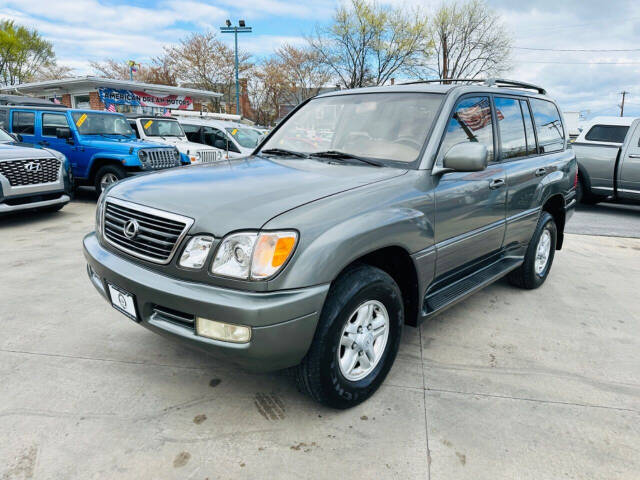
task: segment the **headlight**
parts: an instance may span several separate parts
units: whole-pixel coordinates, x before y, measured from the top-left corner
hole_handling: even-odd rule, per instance
[[[147,152],[143,150],[141,150],[138,152],[138,156],[141,162],[146,162],[148,157]]]
[[[102,231],[102,222],[104,205],[105,191],[103,190],[97,202],[96,212],[95,225],[95,230],[98,235],[101,235]]]
[[[232,234],[225,238],[218,247],[212,267],[212,273],[227,276],[244,279],[250,278],[255,280],[266,279],[276,274],[286,262],[293,252],[297,241],[297,233],[293,231],[283,231],[279,232],[263,232],[259,233],[249,232]]]
[[[183,252],[179,261],[179,265],[186,268],[199,269],[203,267],[205,263],[214,240],[214,238],[210,236],[195,236],[188,243]]]
[[[192,163],[196,163],[200,161],[201,157],[200,152],[196,152],[193,154],[189,156],[190,160]]]
[[[176,147],[174,150],[174,156],[176,160],[180,160],[180,153],[178,149]]]

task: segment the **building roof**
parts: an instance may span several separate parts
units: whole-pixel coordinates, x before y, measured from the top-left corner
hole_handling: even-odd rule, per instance
[[[54,80],[26,83],[16,85],[0,87],[0,92],[18,92],[22,94],[32,94],[45,92],[56,93],[64,93],[65,90],[77,90],[85,87],[89,90],[97,89],[99,87],[104,87],[117,89],[138,90],[143,90],[151,94],[156,93],[163,95],[183,95],[203,99],[214,99],[222,96],[221,93],[211,91],[189,88],[145,83],[136,81],[113,79],[90,76],[85,76]]]
[[[56,104],[48,100],[26,96],[18,95],[0,94],[0,105],[23,106],[40,106],[60,108],[65,108],[65,105]]]

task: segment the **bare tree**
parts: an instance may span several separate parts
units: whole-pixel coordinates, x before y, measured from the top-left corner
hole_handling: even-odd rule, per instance
[[[337,7],[333,17],[333,21],[328,27],[317,27],[314,35],[308,39],[311,47],[346,88],[383,84],[396,74],[410,69],[418,63],[422,53],[430,50],[427,19],[420,9],[396,8],[362,0],[351,0],[346,4]]]
[[[284,73],[283,78],[288,85],[283,85],[283,90],[282,95],[283,99],[294,105],[318,94],[321,88],[327,84],[331,78],[331,73],[329,69],[322,61],[318,52],[310,48],[298,48],[288,44],[285,44],[275,51],[275,60],[280,66],[281,71]]]
[[[137,71],[133,74],[134,80],[146,83],[170,85],[177,86],[176,76],[170,63],[162,56],[152,60],[151,65],[137,65]],[[101,62],[90,61],[90,66],[97,74],[109,78],[127,80],[130,78],[130,68],[127,62],[121,62],[111,59],[107,59]]]
[[[39,81],[56,80],[73,77],[74,70],[70,67],[64,65],[60,65],[54,62],[52,62],[45,65],[41,66],[38,70],[33,76],[33,81]]]
[[[227,101],[231,101],[235,92],[235,77],[234,50],[219,40],[213,31],[202,33],[194,33],[183,39],[175,46],[165,47],[165,52],[161,58],[170,66],[181,83],[186,83],[195,88],[220,91],[224,94]],[[248,74],[252,67],[250,60],[251,54],[239,50],[239,72],[240,76]]]
[[[509,68],[508,62],[511,50],[511,40],[500,17],[481,0],[469,0],[462,4],[443,4],[436,13],[433,19],[432,29],[434,50],[437,57],[437,70],[438,78],[450,79],[455,78],[477,78],[483,75],[499,73]]]
[[[280,111],[280,107],[285,98],[290,95],[293,89],[292,83],[283,67],[282,61],[274,56],[263,61],[256,67],[249,78],[248,87],[250,100],[254,114],[254,120],[258,123],[264,125],[270,125],[279,117]]]

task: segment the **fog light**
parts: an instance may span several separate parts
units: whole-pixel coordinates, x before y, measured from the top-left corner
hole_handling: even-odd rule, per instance
[[[196,317],[196,331],[198,335],[222,341],[237,343],[247,343],[251,337],[251,328],[249,327],[224,323],[211,320],[199,317]]]

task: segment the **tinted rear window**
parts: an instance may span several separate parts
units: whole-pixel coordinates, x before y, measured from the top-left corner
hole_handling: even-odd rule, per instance
[[[539,99],[531,99],[531,105],[538,136],[538,142],[541,153],[548,153],[562,150],[564,146],[564,130],[557,107],[551,102]]]
[[[527,156],[527,145],[523,117],[519,101],[518,99],[496,97],[494,101],[496,110],[496,116],[500,132],[502,159],[508,159]]]
[[[33,135],[35,131],[34,124],[35,126],[35,114],[32,112],[28,112],[14,111],[13,114],[12,125],[12,129],[14,133],[25,134],[29,134]]]
[[[585,136],[585,140],[593,141],[623,143],[629,128],[628,126],[606,125],[594,125]]]

